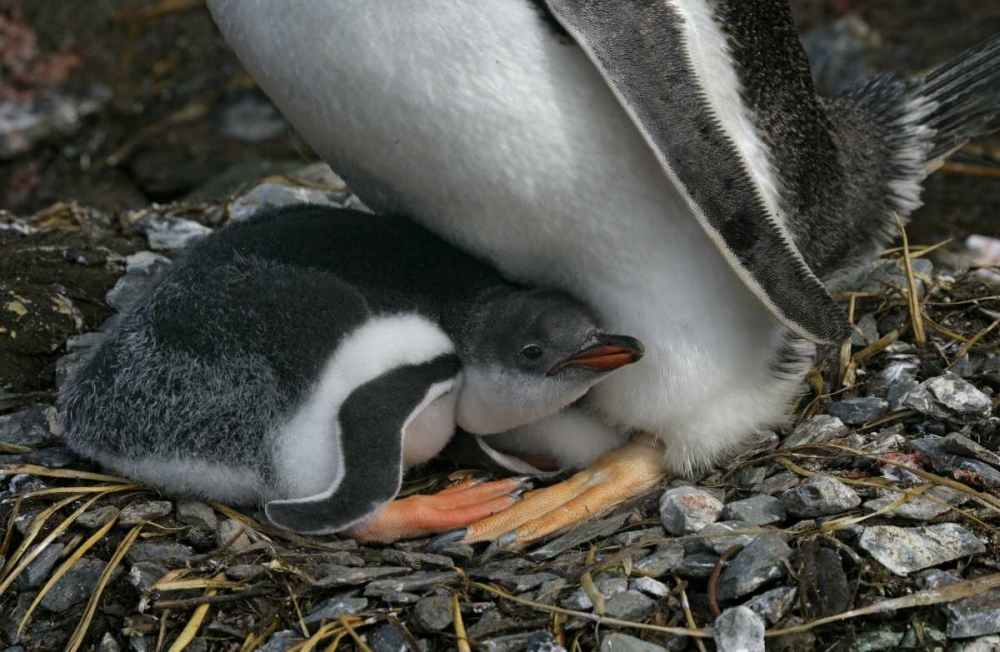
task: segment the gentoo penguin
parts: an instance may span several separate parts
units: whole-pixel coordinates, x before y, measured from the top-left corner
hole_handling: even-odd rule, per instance
[[[398,3],[357,0],[301,0],[291,5],[265,0],[207,0],[220,30],[255,79],[312,147],[377,211],[404,213],[461,247],[492,262],[513,279],[565,290],[597,309],[600,322],[640,337],[647,346],[646,360],[617,374],[587,396],[609,423],[650,433],[659,440],[664,468],[681,472],[706,465],[754,431],[783,421],[819,341],[841,341],[849,324],[827,290],[876,256],[895,231],[894,213],[904,218],[920,204],[921,182],[949,152],[985,129],[1000,106],[1000,38],[995,38],[919,78],[881,76],[838,98],[817,97],[787,0],[489,0],[414,0]],[[556,529],[567,524],[555,516],[546,520]]]
[[[62,391],[61,405],[70,447],[112,469],[170,491],[239,504],[266,504],[266,514],[275,524],[300,533],[331,533],[358,525],[367,539],[392,539],[471,522],[510,505],[517,480],[445,494],[443,506],[468,508],[449,514],[439,509],[414,516],[409,508],[381,514],[400,489],[403,468],[427,461],[441,450],[460,423],[479,432],[497,432],[541,418],[572,403],[612,371],[640,359],[643,349],[635,339],[601,333],[585,307],[561,293],[515,288],[493,271],[407,220],[320,207],[300,206],[280,209],[221,230],[191,248],[110,330],[108,337]]]

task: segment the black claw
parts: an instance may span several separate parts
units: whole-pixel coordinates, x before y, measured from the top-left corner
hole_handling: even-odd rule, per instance
[[[532,482],[535,478],[535,476],[529,475],[523,475],[521,476],[517,476],[516,479],[520,484],[525,485],[529,487],[533,486]]]
[[[505,533],[499,536],[496,541],[496,546],[500,549],[508,548],[517,541],[517,532],[514,530]]]
[[[459,528],[448,531],[441,534],[429,541],[426,547],[428,551],[433,552],[439,549],[446,544],[461,541],[467,534],[468,528]]]
[[[531,485],[524,487],[520,488],[514,491],[509,494],[511,498],[517,500],[521,499],[524,494],[532,489]]]

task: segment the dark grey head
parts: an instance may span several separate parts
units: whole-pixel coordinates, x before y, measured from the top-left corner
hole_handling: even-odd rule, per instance
[[[479,434],[494,434],[534,421],[555,412],[578,399],[592,386],[616,370],[639,360],[643,354],[642,344],[633,337],[609,334],[600,330],[590,310],[581,303],[562,293],[545,290],[528,290],[509,293],[478,306],[477,319],[458,341],[458,351],[463,363],[464,382],[458,405],[458,423],[465,430]]]

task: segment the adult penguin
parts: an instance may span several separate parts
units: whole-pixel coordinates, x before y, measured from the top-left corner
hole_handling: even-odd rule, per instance
[[[896,231],[895,221],[920,205],[921,182],[946,155],[985,129],[1000,106],[1000,36],[915,79],[881,76],[836,99],[816,96],[787,0],[625,0],[613,3],[590,0],[420,0],[374,3],[367,0],[301,0],[291,5],[270,0],[208,0],[219,28],[253,76],[310,144],[375,211],[405,213],[454,243],[487,259],[515,279],[566,290],[592,305],[611,329],[636,334],[647,346],[646,360],[594,389],[589,402],[610,424],[651,434],[663,447],[646,451],[676,473],[706,465],[754,431],[781,421],[810,364],[815,342],[837,342],[850,332],[845,316],[827,290],[875,257]],[[551,488],[465,533],[465,541],[497,538],[518,547],[630,495],[630,461],[611,454],[601,460],[603,470]]]

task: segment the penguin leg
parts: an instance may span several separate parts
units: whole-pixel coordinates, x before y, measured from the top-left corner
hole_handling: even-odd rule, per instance
[[[381,543],[423,536],[466,526],[503,511],[518,502],[521,496],[530,486],[525,478],[508,478],[500,481],[462,483],[432,495],[417,495],[393,501],[369,520],[347,532],[351,536],[362,542]]]
[[[662,448],[647,440],[634,440],[602,456],[591,466],[561,483],[527,494],[519,504],[457,532],[450,539],[463,532],[461,542],[468,543],[494,540],[500,549],[516,550],[542,538],[563,531],[578,523],[601,514],[628,499],[652,489],[665,478]]]

